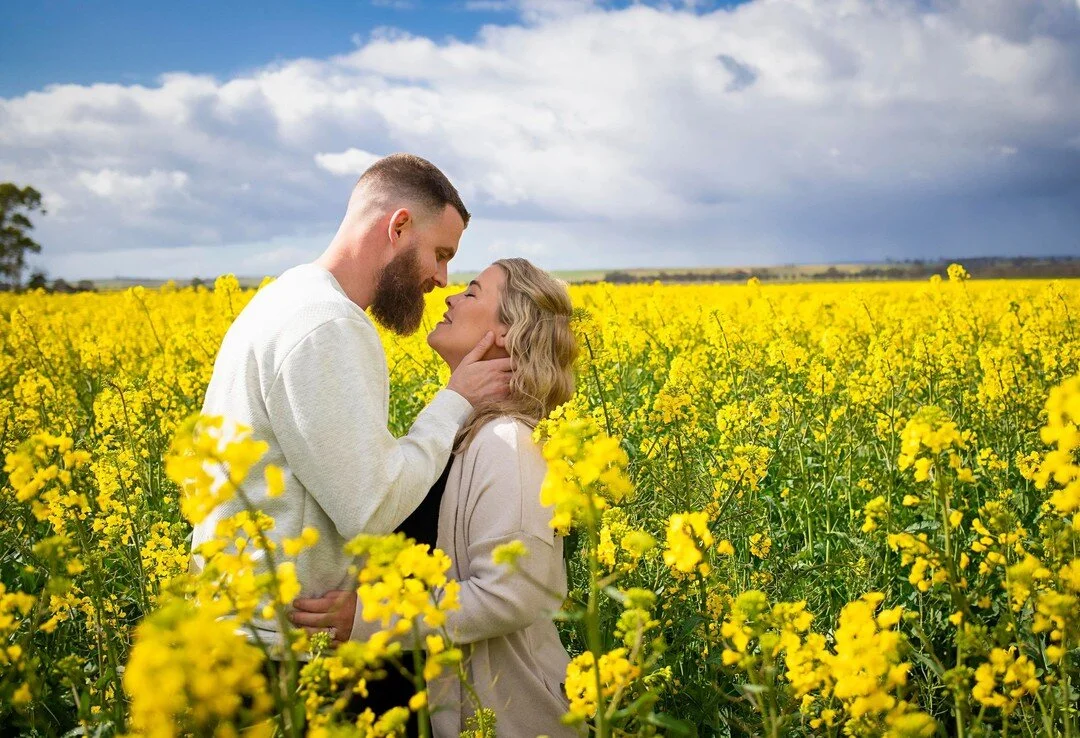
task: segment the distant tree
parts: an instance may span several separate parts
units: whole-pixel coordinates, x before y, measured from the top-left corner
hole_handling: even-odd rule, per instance
[[[16,288],[20,285],[27,252],[40,253],[42,246],[29,237],[28,232],[34,228],[27,214],[39,209],[43,215],[45,211],[41,203],[41,193],[29,186],[21,188],[10,182],[0,183],[0,280],[11,287]]]
[[[96,287],[93,281],[89,280],[80,280],[76,285],[75,289],[79,292],[91,292],[96,291]]]
[[[52,285],[52,291],[55,293],[71,293],[75,291],[75,288],[70,285],[67,281],[61,278],[57,278]]]
[[[200,287],[204,287],[206,283],[203,279],[197,277],[193,279],[192,278],[190,286],[196,288]]]
[[[43,271],[38,270],[33,272],[32,272],[27,283],[27,288],[32,290],[35,289],[47,289],[48,285],[47,280],[47,274]]]

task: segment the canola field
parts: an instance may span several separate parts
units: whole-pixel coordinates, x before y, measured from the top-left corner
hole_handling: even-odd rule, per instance
[[[890,736],[1080,735],[1080,284],[1069,281],[973,281],[957,266],[925,283],[572,286],[580,353],[577,395],[536,430],[550,467],[542,494],[567,542],[571,589],[558,623],[573,660],[566,675],[567,722],[589,735],[823,735]],[[436,634],[408,644],[413,615],[436,627],[454,599],[444,557],[393,537],[360,539],[349,545],[368,561],[360,573],[360,595],[376,614],[406,617],[370,641],[330,650],[323,639],[296,635],[273,669],[264,650],[234,634],[235,618],[281,617],[298,588],[289,562],[310,540],[269,541],[270,522],[253,510],[224,525],[202,575],[188,574],[190,524],[226,495],[242,494],[245,473],[261,452],[257,440],[224,431],[221,419],[194,421],[221,337],[252,294],[224,276],[213,287],[75,295],[0,295],[0,735],[395,735],[406,716],[347,712],[348,697],[386,669],[410,665],[406,652],[427,653],[410,709],[425,712],[424,677],[461,669],[468,652]],[[391,426],[399,434],[448,377],[421,334],[407,339],[384,336],[392,386]],[[478,710],[474,735],[501,735],[488,712]],[[429,296],[429,326],[439,319],[445,290]],[[520,552],[510,545],[496,554],[510,568]],[[225,480],[205,472],[226,463]],[[255,566],[258,551],[277,565]]]

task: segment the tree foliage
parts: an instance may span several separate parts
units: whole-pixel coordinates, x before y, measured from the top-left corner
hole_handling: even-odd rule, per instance
[[[12,287],[18,287],[26,264],[26,253],[40,253],[42,247],[28,235],[33,226],[27,214],[37,210],[45,213],[40,192],[29,186],[20,188],[12,182],[0,183],[0,282]]]

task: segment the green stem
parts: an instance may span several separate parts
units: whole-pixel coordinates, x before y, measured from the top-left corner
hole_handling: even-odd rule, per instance
[[[415,691],[419,693],[426,689],[426,684],[423,674],[424,655],[422,652],[420,630],[414,619],[413,628],[413,641],[412,645],[413,663],[413,671],[412,678]],[[420,734],[421,738],[431,738],[431,730],[429,712],[426,699],[424,705],[417,711]]]
[[[586,638],[588,649],[592,653],[594,662],[593,667],[595,677],[597,705],[596,716],[596,727],[598,738],[609,738],[610,733],[600,671],[600,659],[603,652],[599,613],[599,585],[600,573],[596,552],[598,547],[597,512],[592,496],[586,494],[589,505],[589,519],[587,525],[588,541],[589,591],[586,615]]]
[[[284,734],[299,738],[302,734],[302,728],[306,718],[303,702],[288,697],[297,695],[299,670],[296,655],[293,649],[292,627],[287,618],[285,610],[285,603],[278,602],[275,595],[273,604],[275,617],[282,637],[286,671],[285,676],[284,694],[281,702],[290,708],[291,716]],[[265,558],[275,589],[279,586],[278,570],[272,551],[272,544],[260,527],[256,526],[259,547],[265,552]],[[236,494],[240,498],[249,514],[257,518],[257,510],[240,485],[234,485]],[[219,460],[222,465],[223,472],[228,475],[230,470]]]

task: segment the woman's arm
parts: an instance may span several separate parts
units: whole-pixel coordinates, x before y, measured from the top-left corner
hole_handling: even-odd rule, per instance
[[[459,570],[469,572],[468,578],[460,582],[459,609],[448,614],[446,627],[453,642],[464,644],[501,636],[525,627],[560,607],[564,596],[563,560],[549,523],[552,511],[540,504],[539,495],[546,468],[541,454],[524,425],[508,420],[499,420],[486,425],[476,436],[466,453],[474,458],[470,489],[464,497],[470,500],[465,526],[468,562],[459,562]],[[493,563],[493,553],[497,547],[515,541],[523,543],[526,551],[513,568]]]

